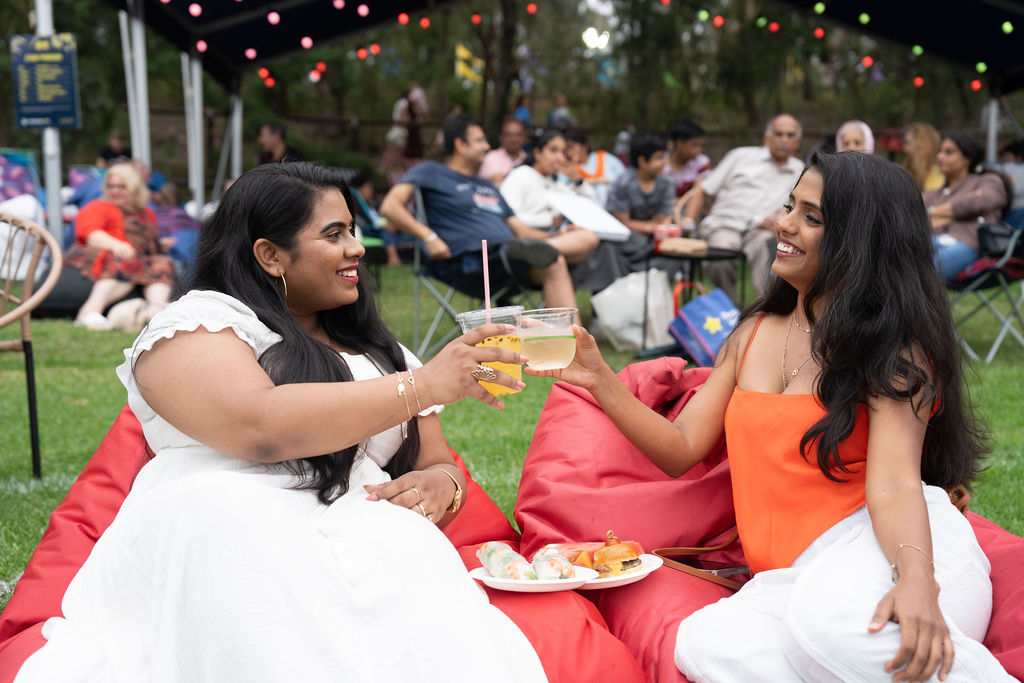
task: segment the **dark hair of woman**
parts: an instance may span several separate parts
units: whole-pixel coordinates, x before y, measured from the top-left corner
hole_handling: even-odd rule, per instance
[[[558,129],[550,128],[542,131],[536,138],[531,149],[523,161],[523,165],[532,166],[536,162],[535,151],[545,149],[551,141],[560,138],[565,140],[566,136],[565,132]]]
[[[968,133],[959,131],[950,133],[944,136],[944,139],[949,139],[960,151],[967,158],[969,165],[968,173],[973,174],[979,172],[979,166],[984,160],[985,150],[982,144],[972,135]]]
[[[289,313],[277,280],[261,268],[253,253],[253,244],[262,237],[296,256],[296,234],[309,222],[322,192],[339,189],[351,211],[353,204],[350,189],[338,170],[307,162],[262,165],[240,177],[225,194],[219,206],[202,231],[191,281],[181,284],[178,296],[190,290],[213,290],[234,297],[249,307],[266,326],[284,339],[266,351],[259,360],[275,384],[350,381],[354,378],[346,362],[334,349],[308,335]],[[384,373],[408,369],[400,345],[385,325],[376,306],[371,280],[362,262],[359,266],[358,298],[354,303],[318,313],[318,320],[326,335],[342,348],[367,355]],[[355,445],[340,451],[282,463],[301,478],[297,488],[317,491],[318,500],[328,505],[347,491],[349,473],[359,446]],[[410,421],[407,437],[385,470],[394,478],[411,470],[418,456],[419,438],[415,420]]]
[[[818,249],[818,270],[804,296],[804,314],[812,325],[812,355],[822,370],[815,390],[826,413],[801,439],[801,451],[805,457],[816,442],[818,467],[831,480],[842,481],[837,472],[849,472],[839,459],[838,447],[853,431],[859,406],[874,396],[910,401],[919,396],[915,410],[926,404],[934,409],[924,439],[921,468],[923,482],[945,488],[969,487],[987,450],[987,435],[973,414],[963,385],[961,347],[957,339],[944,285],[933,264],[930,226],[916,182],[904,169],[877,156],[850,152],[815,155],[809,164],[823,176],[822,210],[825,227]],[[767,292],[744,312],[744,318],[760,313],[793,314],[798,292],[782,278],[774,278]],[[826,302],[820,318],[816,320],[812,310],[819,299]]]

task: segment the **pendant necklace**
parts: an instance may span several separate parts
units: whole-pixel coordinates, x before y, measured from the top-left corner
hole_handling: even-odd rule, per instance
[[[782,380],[784,391],[788,390],[788,385],[790,377],[795,378],[804,365],[810,360],[813,354],[809,354],[795,369],[793,369],[791,375],[787,371],[786,363],[788,350],[788,343],[790,339],[790,335],[794,325],[805,332],[810,333],[810,329],[805,330],[799,327],[796,318],[796,314],[794,314],[787,332],[786,341],[783,349],[782,360]]]

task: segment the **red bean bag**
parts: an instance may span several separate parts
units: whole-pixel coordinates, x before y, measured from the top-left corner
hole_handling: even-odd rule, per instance
[[[669,478],[656,468],[623,437],[586,391],[561,383],[555,383],[542,413],[525,462],[514,515],[522,534],[522,548],[527,556],[547,542],[600,540],[609,528],[624,538],[640,541],[646,550],[666,546],[713,545],[725,539],[735,523],[725,445],[680,479]],[[613,634],[624,642],[644,669],[646,680],[678,683],[686,680],[673,664],[674,643],[678,622],[700,608],[730,594],[728,589],[663,567],[641,581],[628,586],[596,592],[592,595]],[[968,513],[981,547],[992,563],[994,609],[985,644],[1012,675],[1024,679],[1024,540],[1007,532],[982,517]],[[708,369],[686,370],[684,361],[671,357],[630,365],[619,376],[644,403],[672,419],[707,377]],[[744,565],[741,549],[734,546],[713,559]]]
[[[14,593],[0,617],[0,683],[12,682],[24,660],[46,642],[40,631],[47,618],[61,614],[61,602],[65,590],[103,531],[112,521],[142,466],[152,457],[133,412],[125,407],[63,502],[51,515],[50,523]],[[550,681],[642,680],[642,671],[623,643],[612,636],[595,605],[575,592],[540,594],[505,593],[486,589],[492,603],[508,615],[532,642]],[[461,514],[443,530],[471,568],[479,565],[474,553],[479,544],[489,540],[505,540],[517,547],[519,537],[498,507],[471,477],[459,455],[452,453],[467,479],[466,502]]]

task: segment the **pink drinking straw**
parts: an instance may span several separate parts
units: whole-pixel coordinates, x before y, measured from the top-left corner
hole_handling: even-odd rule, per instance
[[[491,320],[490,309],[491,309],[490,300],[489,271],[489,265],[487,245],[487,239],[481,240],[483,265],[484,293],[485,317],[486,324],[490,324]]]

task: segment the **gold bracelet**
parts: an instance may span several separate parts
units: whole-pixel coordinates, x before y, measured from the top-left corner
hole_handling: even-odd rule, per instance
[[[455,486],[455,493],[453,497],[452,502],[446,511],[450,513],[456,513],[460,509],[463,500],[464,492],[462,487],[452,473],[447,470],[444,464],[438,464],[427,467],[426,469],[440,471],[448,476],[452,481]]]
[[[407,370],[407,379],[410,386],[412,387],[413,393],[417,407],[417,414],[424,412],[418,397],[418,392],[416,387],[416,383],[411,370]]]
[[[406,406],[408,417],[407,421],[402,422],[402,436],[404,440],[408,434],[408,421],[412,419],[412,413],[405,385],[402,377],[399,371],[396,375],[398,395],[403,398]]]
[[[928,560],[934,570],[934,562],[930,556],[921,548],[915,545],[909,544],[899,544],[897,547],[890,565],[892,582],[897,583],[899,576],[899,572],[896,563],[899,551],[905,547],[913,549],[922,554]]]

